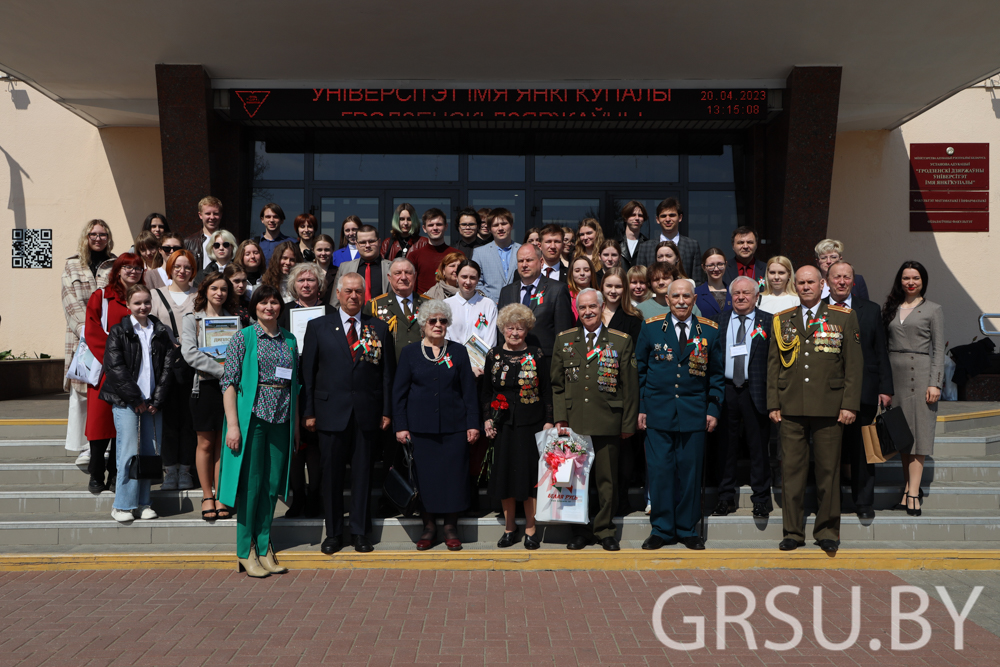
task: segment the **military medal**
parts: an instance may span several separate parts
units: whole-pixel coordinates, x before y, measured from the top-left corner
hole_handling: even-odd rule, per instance
[[[781,336],[785,344],[790,344],[794,341],[797,334],[797,330],[791,320],[792,319],[787,319],[781,322]]]
[[[616,392],[619,366],[617,353],[610,344],[606,344],[604,348],[599,350],[595,348],[595,352],[599,353],[598,370],[598,390],[607,393],[612,393]]]
[[[520,360],[521,370],[519,384],[521,385],[520,396],[522,403],[531,404],[539,401],[539,381],[537,373],[537,365],[533,355],[527,354]]]

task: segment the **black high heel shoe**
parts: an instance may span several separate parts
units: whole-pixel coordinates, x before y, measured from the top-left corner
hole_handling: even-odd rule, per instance
[[[918,502],[920,501],[920,496],[915,496],[907,494],[907,506],[906,511],[909,516],[921,516],[922,512],[922,509],[918,507],[910,509],[909,505],[909,500],[912,499]]]

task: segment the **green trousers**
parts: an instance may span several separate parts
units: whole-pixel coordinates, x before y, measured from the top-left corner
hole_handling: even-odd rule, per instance
[[[592,439],[595,450],[595,457],[590,474],[589,486],[591,490],[596,489],[597,510],[595,514],[592,503],[590,513],[595,516],[589,525],[573,524],[573,534],[599,540],[616,536],[617,531],[613,518],[616,514],[618,495],[615,489],[618,475],[618,462],[621,439],[617,436],[593,436]],[[594,500],[594,495],[591,491],[589,499]]]
[[[260,420],[254,416],[250,422],[246,438],[237,494],[237,554],[239,558],[249,558],[252,543],[256,543],[259,556],[265,554],[270,540],[270,530],[278,497],[283,491],[284,475],[287,468],[290,444],[288,423],[273,424]]]
[[[816,484],[817,511],[813,532],[814,540],[828,539],[839,541],[841,517],[840,508],[840,466],[843,426],[833,417],[787,416],[783,414],[779,431],[782,450],[782,502],[783,536],[801,542],[805,542],[805,519],[803,507],[810,462],[810,435],[813,441],[813,460]]]

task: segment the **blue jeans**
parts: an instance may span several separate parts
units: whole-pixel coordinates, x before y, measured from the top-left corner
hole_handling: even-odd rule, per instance
[[[128,463],[131,457],[137,455],[154,455],[158,452],[155,444],[162,441],[162,414],[158,411],[155,415],[148,412],[138,414],[132,409],[113,406],[113,415],[117,436],[117,478],[115,498],[113,505],[114,509],[129,511],[150,504],[150,480],[132,480],[128,478]]]

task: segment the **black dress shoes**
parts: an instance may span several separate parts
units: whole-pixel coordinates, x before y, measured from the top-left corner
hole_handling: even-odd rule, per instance
[[[753,503],[753,509],[752,514],[754,518],[765,518],[765,519],[769,517],[770,511],[765,503]]]
[[[607,551],[620,551],[620,546],[619,541],[614,536],[603,538],[601,541],[602,548]]]
[[[566,547],[571,550],[581,550],[595,543],[595,541],[586,537],[578,535],[571,538]]]
[[[862,520],[870,520],[875,518],[875,513],[872,507],[868,506],[862,506],[858,508],[857,513],[858,518]]]
[[[105,490],[105,485],[100,481],[92,477],[89,483],[88,489],[91,493],[96,495],[99,494]]]
[[[498,548],[509,548],[520,542],[520,540],[517,536],[517,530],[509,533],[508,532],[504,532],[503,536],[498,540],[497,545]]]
[[[816,543],[824,552],[828,553],[833,554],[837,552],[839,547],[837,541],[829,539],[823,539],[816,542]]]
[[[525,534],[524,539],[524,545],[525,549],[531,550],[535,550],[540,548],[541,544],[540,539],[540,535],[537,531],[534,535]]]
[[[779,544],[779,549],[783,551],[791,551],[797,548],[805,546],[805,542],[799,542],[791,538],[784,538]]]
[[[713,512],[712,516],[727,516],[727,515],[735,512],[737,508],[735,503],[729,503],[725,501],[719,501]]]
[[[351,542],[356,552],[363,553],[369,553],[374,551],[374,547],[368,538],[364,535],[352,535],[352,539]]]
[[[705,542],[703,538],[699,536],[692,536],[688,537],[680,538],[680,542],[684,544],[688,549],[697,550],[705,550]]]
[[[644,550],[654,550],[659,549],[666,545],[666,540],[658,535],[650,535],[643,543],[641,547]]]
[[[339,536],[334,536],[332,537],[327,537],[321,545],[321,552],[326,555],[331,555],[342,549],[342,538]]]

